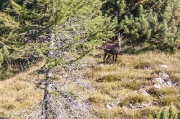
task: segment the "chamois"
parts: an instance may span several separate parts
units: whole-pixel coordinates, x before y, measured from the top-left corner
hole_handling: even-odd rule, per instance
[[[121,41],[123,37],[122,34],[119,33],[118,36],[118,43],[112,44],[113,43],[108,43],[105,45],[104,52],[104,56],[103,60],[108,62],[109,64],[109,60],[111,56],[112,54],[113,56],[113,64],[114,62],[117,63],[117,61],[118,55],[121,49]]]

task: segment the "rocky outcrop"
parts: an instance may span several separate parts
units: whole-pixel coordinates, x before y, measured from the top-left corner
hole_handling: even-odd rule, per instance
[[[154,78],[152,81],[154,85],[154,87],[158,88],[167,87],[180,86],[180,82],[173,83],[173,82],[169,75],[166,73],[162,71],[160,71],[157,78]]]

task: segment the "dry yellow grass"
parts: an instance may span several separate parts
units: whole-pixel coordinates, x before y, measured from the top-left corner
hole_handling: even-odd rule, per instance
[[[18,113],[23,112],[24,110],[32,105],[35,105],[41,101],[43,97],[43,91],[39,89],[37,89],[35,90],[33,82],[36,78],[36,81],[40,80],[39,78],[32,74],[35,71],[39,69],[39,67],[43,66],[45,62],[46,61],[42,61],[35,66],[32,66],[31,68],[12,77],[3,81],[1,81],[0,86],[0,118],[20,119],[18,118],[20,118]]]
[[[179,87],[166,88],[158,89],[154,89],[152,79],[157,77],[159,71],[163,71],[170,75],[170,78],[175,82],[180,82],[180,51],[175,54],[169,54],[151,51],[145,53],[134,55],[124,54],[119,56],[118,65],[106,64],[101,63],[102,59],[100,58],[95,58],[98,64],[94,63],[93,67],[84,69],[78,74],[88,77],[85,81],[93,83],[95,89],[93,91],[77,86],[74,84],[70,85],[66,90],[73,93],[75,91],[80,95],[84,95],[85,98],[91,102],[95,112],[96,112],[97,118],[112,119],[117,119],[121,118],[134,119],[147,118],[147,116],[153,113],[157,110],[162,109],[168,107],[172,102],[177,108],[179,104],[180,105],[178,101],[180,96],[179,91]],[[37,104],[43,98],[43,94],[42,90],[34,90],[34,84],[30,81],[33,79],[42,79],[42,77],[38,78],[38,77],[32,74],[32,72],[37,70],[38,66],[35,68],[30,68],[34,71],[27,71],[20,73],[12,78],[0,82],[0,117],[11,118],[20,118],[16,114],[20,112],[29,106]],[[150,103],[151,105],[147,107],[139,108],[130,108],[129,105],[131,102],[135,107],[143,103]],[[149,93],[150,96],[146,96],[141,93],[139,89],[146,89]],[[164,67],[165,64],[168,67]]]
[[[96,92],[97,92],[94,96],[94,100],[99,100],[103,99],[104,101],[100,102],[99,106],[96,110],[98,116],[105,119],[118,118],[125,118],[129,119],[131,118],[135,119],[146,118],[157,110],[162,109],[168,106],[172,103],[178,107],[180,104],[178,101],[180,96],[179,91],[179,87],[173,87],[167,88],[157,89],[153,92],[149,92],[149,96],[145,96],[139,92],[139,89],[144,89],[148,91],[153,87],[152,79],[158,77],[158,71],[164,71],[169,75],[173,82],[180,82],[180,55],[178,51],[176,54],[169,54],[151,51],[151,52],[144,53],[135,55],[131,55],[125,54],[119,56],[118,65],[108,64],[101,64],[96,66],[90,71],[86,73],[89,78],[93,82],[96,87]],[[143,103],[147,104],[150,103],[151,106],[146,107],[142,108],[130,108],[129,104],[133,104],[133,106],[137,106]],[[120,99],[122,103],[116,104],[119,99]],[[101,99],[99,99],[98,95],[101,95]],[[109,107],[108,109],[107,105],[110,101]]]

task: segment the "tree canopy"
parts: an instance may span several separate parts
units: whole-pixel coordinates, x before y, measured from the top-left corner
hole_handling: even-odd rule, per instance
[[[132,45],[138,45],[146,43],[150,44],[150,46],[156,46],[153,48],[157,48],[163,50],[161,51],[168,49],[179,48],[180,41],[179,30],[180,16],[178,12],[180,9],[180,1],[178,0],[153,0],[149,1],[137,0],[133,1],[129,0],[109,0],[104,3],[102,7],[103,15],[106,16],[110,16],[112,20],[116,19],[117,23],[117,28],[115,28],[119,31],[123,31],[126,35],[128,39],[128,41],[132,43]]]

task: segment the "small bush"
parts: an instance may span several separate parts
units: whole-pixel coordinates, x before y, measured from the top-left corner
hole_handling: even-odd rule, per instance
[[[170,95],[163,97],[159,100],[159,105],[163,106],[167,106],[171,104],[171,103],[176,104],[178,104],[178,102],[180,99],[180,97],[174,95],[168,96]]]
[[[180,111],[178,114],[175,110],[174,112],[174,108],[172,106],[168,109],[170,110],[165,110],[165,109],[155,112],[155,114],[149,116],[148,119],[180,119],[180,113],[179,115]]]
[[[94,95],[90,97],[89,96],[89,101],[95,103],[104,103],[110,100],[110,97],[108,95],[96,94]]]
[[[128,88],[134,90],[139,90],[141,86],[141,83],[136,81],[130,81],[128,82],[124,82],[126,83],[122,84],[123,87]]]
[[[111,74],[106,76],[105,76],[96,80],[98,82],[104,82],[102,81],[109,82],[116,81],[120,81],[122,79],[118,76],[120,75],[115,74]]]
[[[180,82],[180,77],[178,76],[171,76],[172,81],[175,83],[176,82]]]
[[[24,82],[17,82],[12,85],[14,86],[10,88],[13,88],[11,89],[17,91],[22,90],[28,87],[28,85]]]
[[[146,101],[147,98],[145,96],[138,94],[134,95],[132,95],[122,100],[122,101],[120,105],[121,106],[132,104],[135,105],[143,102]]]
[[[155,97],[160,97],[162,94],[161,90],[154,87],[151,88],[146,91],[151,95]]]
[[[134,67],[136,69],[148,69],[153,67],[151,63],[147,62],[141,62]]]
[[[165,96],[171,94],[178,94],[179,92],[176,88],[170,87],[160,89],[153,87],[147,90],[147,92],[153,96],[156,97]]]
[[[144,101],[145,100],[144,96],[138,95],[136,96],[132,96],[129,101],[131,101],[129,102],[135,104],[136,103],[140,103]]]
[[[12,110],[16,108],[17,107],[13,104],[8,104],[1,106],[6,110]]]
[[[135,116],[136,117],[138,117],[138,119],[146,119],[147,117],[148,116],[152,114],[155,110],[154,109],[146,108],[141,108],[143,109],[138,110]]]

